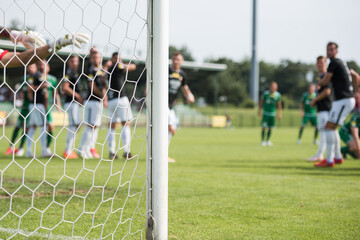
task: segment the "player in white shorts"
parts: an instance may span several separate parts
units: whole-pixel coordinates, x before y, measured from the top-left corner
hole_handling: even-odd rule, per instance
[[[123,158],[131,158],[132,156],[130,152],[131,133],[130,128],[130,122],[133,118],[131,110],[130,103],[125,90],[126,77],[127,71],[132,71],[136,70],[136,65],[131,63],[127,64],[123,63],[121,58],[117,52],[114,52],[111,59],[107,64],[108,66],[108,72],[110,73],[108,77],[109,81],[108,102],[108,110],[110,121],[110,126],[108,131],[108,135],[109,159],[117,159],[115,139],[116,137],[116,128],[117,122],[121,122],[123,127],[121,134],[122,143],[124,147],[123,154]]]
[[[35,151],[33,147],[33,143],[37,141],[34,137],[37,127],[40,127],[40,132],[39,134],[41,143],[42,153],[42,157],[50,157],[52,153],[47,147],[47,134],[44,133],[46,126],[45,117],[46,119],[46,113],[45,109],[47,108],[48,94],[47,90],[48,86],[46,80],[39,71],[33,77],[29,77],[27,81],[28,81],[29,86],[27,89],[28,98],[30,99],[29,112],[30,110],[29,119],[29,128],[28,133],[27,144],[26,157],[31,157],[35,156]]]
[[[80,104],[83,104],[83,100],[80,94],[80,75],[78,71],[79,63],[79,58],[76,54],[72,56],[70,56],[67,62],[67,67],[65,78],[63,82],[62,89],[65,94],[65,101],[64,108],[68,115],[68,132],[66,140],[66,144],[65,149],[63,154],[64,158],[73,159],[78,158],[78,155],[73,151],[74,147],[75,137],[81,123],[80,114],[79,112]]]
[[[85,124],[79,148],[81,156],[85,158],[101,158],[97,151],[95,147],[97,140],[98,132],[101,125],[101,115],[103,106],[103,102],[105,98],[106,88],[105,76],[103,71],[101,69],[101,56],[99,52],[94,52],[91,56],[90,60],[91,64],[88,75],[88,90],[89,96],[88,100],[85,104],[84,111],[84,122]]]
[[[355,81],[351,81],[350,71],[345,63],[336,57],[338,52],[338,45],[332,41],[327,44],[327,56],[330,60],[326,75],[324,77],[319,83],[320,86],[325,86],[331,82],[335,98],[331,108],[328,121],[325,126],[326,136],[326,159],[318,163],[314,163],[315,167],[333,167],[334,165],[343,163],[340,146],[340,137],[338,131],[336,130],[338,126],[342,126],[346,117],[353,109],[355,105],[354,93],[357,95],[359,94],[359,83],[356,78]],[[355,92],[352,92],[354,88]]]
[[[316,98],[311,101],[310,106],[317,106],[317,115],[318,125],[317,127],[319,131],[320,135],[320,140],[318,148],[318,152],[312,157],[308,158],[307,161],[319,161],[323,160],[323,156],[325,151],[326,145],[326,137],[325,126],[328,120],[329,116],[329,112],[331,108],[331,97],[330,99],[331,89],[329,84],[325,86],[318,86]],[[318,56],[316,65],[318,72],[318,83],[325,76],[326,72],[326,58],[323,56]]]
[[[171,138],[175,135],[176,131],[176,117],[175,113],[173,109],[177,95],[180,89],[182,90],[182,93],[189,103],[193,103],[195,101],[194,97],[189,88],[187,81],[187,77],[185,73],[181,68],[183,61],[183,55],[179,52],[175,52],[172,57],[172,66],[169,67],[169,104],[168,121],[169,119],[168,126],[168,145],[170,145]],[[175,162],[175,160],[169,157],[169,162]]]

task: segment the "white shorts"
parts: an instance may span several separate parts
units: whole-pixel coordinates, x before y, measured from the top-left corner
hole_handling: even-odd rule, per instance
[[[339,126],[342,126],[346,118],[353,109],[354,109],[355,105],[355,99],[353,98],[347,98],[343,99],[337,100],[332,103],[332,108],[331,108],[328,121],[335,124]]]
[[[81,123],[79,109],[80,105],[77,102],[73,101],[72,102],[68,103],[70,102],[64,104],[65,111],[68,113],[69,125],[70,126],[79,126]]]
[[[92,126],[97,126],[97,127],[101,126],[101,120],[102,106],[102,102],[100,101],[90,100],[85,104],[84,115],[84,122]]]
[[[37,103],[36,105],[32,104],[29,105],[29,111],[31,111],[30,115],[29,116],[29,126],[44,126],[45,116],[46,112],[45,111],[44,105],[42,104]]]
[[[317,113],[318,126],[316,127],[320,130],[323,130],[324,129],[327,122],[329,118],[329,111],[321,111]]]
[[[173,109],[169,109],[168,114],[168,125],[170,125],[175,129],[176,129],[177,121],[175,111]]]
[[[118,122],[125,122],[133,119],[133,117],[128,97],[124,96],[126,97],[122,97],[119,99],[113,99],[108,102],[108,113],[111,120],[111,123]]]

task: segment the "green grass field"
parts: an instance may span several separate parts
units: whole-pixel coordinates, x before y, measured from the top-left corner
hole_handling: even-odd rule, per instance
[[[312,144],[313,129],[306,128],[301,146],[296,144],[298,128],[279,128],[274,130],[272,138],[274,147],[260,147],[260,128],[222,129],[203,129],[186,128],[179,129],[171,144],[169,154],[178,161],[169,164],[169,239],[360,239],[360,161],[347,159],[343,165],[330,169],[317,169],[304,160],[316,152],[317,147]],[[7,214],[0,222],[0,238],[6,239],[13,234],[12,230],[19,227],[28,233],[42,227],[31,239],[43,239],[48,230],[55,226],[54,238],[62,239],[69,235],[84,236],[88,233],[88,239],[103,237],[117,229],[113,239],[139,239],[142,234],[135,229],[144,229],[145,190],[143,190],[145,179],[145,162],[144,129],[137,129],[132,148],[135,152],[143,147],[140,157],[129,160],[104,161],[94,160],[74,160],[65,162],[59,158],[29,162],[27,158],[16,159],[17,164],[11,163],[11,159],[0,154],[1,186],[12,194],[12,212],[8,213],[10,196],[0,189],[0,216]],[[61,153],[64,147],[64,133],[60,133],[57,143],[57,153]],[[7,145],[3,137],[0,143],[0,153],[4,151]],[[100,143],[106,133],[105,129],[100,132]],[[16,191],[23,181],[28,188],[23,187]],[[17,234],[13,239],[26,239]],[[89,233],[90,225],[97,226]],[[22,171],[21,167],[27,166],[26,171]],[[107,147],[105,147],[104,155],[107,156]],[[19,224],[19,216],[24,214]],[[10,129],[5,130],[8,137]],[[67,177],[61,179],[64,172]]]

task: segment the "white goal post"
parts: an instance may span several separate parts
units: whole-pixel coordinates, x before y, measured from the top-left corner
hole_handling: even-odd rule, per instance
[[[0,102],[0,198],[0,239],[146,239],[164,240],[168,238],[168,78],[169,0],[4,0],[0,5],[0,61],[4,54],[26,52],[30,45],[26,42],[21,42],[19,36],[35,36],[41,40],[37,45],[33,43],[32,58],[37,65],[22,60],[19,55],[0,63],[0,98],[5,100]],[[42,41],[50,48],[47,58],[40,57]],[[20,58],[21,65],[14,69],[11,60]],[[114,81],[122,82],[114,85]]]

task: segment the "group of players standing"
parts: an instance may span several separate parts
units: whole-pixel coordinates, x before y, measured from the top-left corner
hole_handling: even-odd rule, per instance
[[[66,73],[62,83],[62,90],[64,102],[64,109],[68,115],[68,130],[65,149],[63,153],[64,158],[72,159],[80,157],[91,158],[101,158],[95,146],[102,119],[103,107],[108,107],[108,113],[109,125],[107,137],[109,149],[109,160],[118,158],[116,151],[116,125],[119,120],[123,125],[121,136],[124,150],[123,157],[131,158],[130,148],[131,134],[129,122],[133,119],[129,101],[124,88],[126,72],[135,70],[137,65],[130,63],[125,65],[118,53],[114,53],[111,59],[103,67],[101,54],[93,47],[89,55],[90,62],[87,73],[82,75],[79,69],[79,58],[76,54],[68,57]],[[6,150],[5,155],[15,154],[23,157],[25,138],[27,142],[26,157],[34,157],[35,151],[33,145],[36,128],[40,126],[40,139],[43,157],[49,157],[53,154],[49,147],[52,141],[54,128],[51,112],[55,107],[61,108],[60,94],[57,90],[58,81],[55,77],[49,74],[50,68],[45,59],[34,64],[28,65],[26,78],[23,82],[22,87],[24,94],[23,105],[12,137],[10,147]],[[75,138],[83,122],[84,128],[78,149],[75,145]],[[19,149],[15,148],[14,144],[21,129],[28,135],[21,138]],[[87,93],[82,94],[81,82],[83,78],[87,78]],[[83,107],[83,116],[79,109]],[[82,96],[87,96],[86,100]]]
[[[310,84],[308,92],[303,95],[303,99],[301,105],[303,120],[299,133],[298,142],[300,145],[303,129],[309,120],[315,127],[314,143],[317,143],[316,139],[318,131],[320,132],[320,139],[318,151],[315,155],[307,160],[314,162],[314,167],[333,167],[334,165],[343,163],[343,156],[349,154],[355,158],[360,158],[360,145],[359,140],[360,114],[355,107],[355,103],[359,105],[360,88],[360,76],[352,69],[350,70],[344,62],[337,57],[338,51],[338,45],[332,41],[327,44],[327,57],[331,61],[326,69],[326,59],[323,55],[318,57],[316,66],[318,71],[317,92],[315,93],[316,85]],[[277,91],[277,85],[274,81],[270,86],[270,90],[265,92],[262,99],[259,104],[259,115],[263,107],[262,134],[262,146],[273,145],[270,141],[271,130],[274,126],[277,106],[278,110],[278,118],[281,118],[281,95]],[[341,149],[340,139],[347,145]],[[344,122],[351,112],[353,113],[349,120]],[[267,138],[265,140],[265,132],[268,128]],[[341,126],[340,132],[336,130],[338,126]],[[326,148],[326,158],[323,157]],[[333,95],[334,101],[331,100]]]

